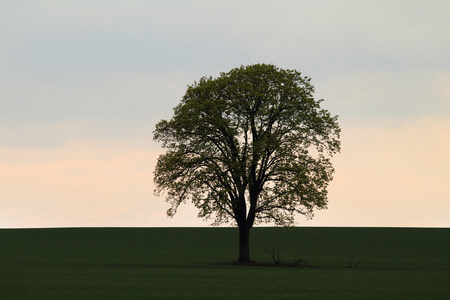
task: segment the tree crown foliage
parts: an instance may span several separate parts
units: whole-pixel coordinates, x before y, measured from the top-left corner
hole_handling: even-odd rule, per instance
[[[320,107],[322,100],[316,101],[313,97],[314,89],[309,78],[294,70],[285,70],[269,64],[257,64],[236,68],[215,78],[204,77],[188,87],[171,120],[160,120],[154,132],[154,140],[161,142],[168,151],[159,157],[154,174],[157,195],[166,192],[167,201],[172,203],[167,215],[173,216],[181,203],[190,199],[199,210],[199,217],[207,219],[214,216],[216,225],[233,220],[239,225],[244,222],[252,226],[254,222],[274,222],[279,225],[293,225],[295,213],[312,217],[314,208],[321,209],[327,206],[327,187],[334,171],[329,159],[340,150],[339,134],[340,130],[336,117]]]

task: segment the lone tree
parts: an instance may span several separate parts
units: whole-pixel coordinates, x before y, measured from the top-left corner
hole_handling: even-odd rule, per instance
[[[313,97],[314,88],[309,79],[296,70],[285,70],[269,64],[255,64],[234,69],[215,78],[203,77],[188,88],[180,103],[174,110],[174,115],[171,120],[160,120],[154,132],[154,140],[160,142],[169,151],[159,156],[154,174],[156,196],[166,191],[166,201],[172,204],[167,216],[173,216],[180,204],[190,199],[199,210],[199,217],[206,219],[215,218],[213,226],[232,221],[239,227],[239,262],[250,262],[249,243],[249,234],[253,224],[271,222],[286,226],[293,225],[296,212],[312,218],[314,208],[323,209],[327,204],[327,185],[331,181],[334,170],[330,161],[331,156],[340,151],[339,133],[340,129],[336,117],[320,107],[321,100],[316,101]]]

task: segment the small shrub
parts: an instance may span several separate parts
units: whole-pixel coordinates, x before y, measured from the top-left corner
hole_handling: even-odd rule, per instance
[[[351,259],[350,264],[346,267],[349,268],[358,268],[360,264],[365,258],[358,259],[360,260],[355,259],[358,255],[359,254],[354,254]]]
[[[274,246],[272,246],[272,250],[268,249],[266,245],[265,249],[271,256],[273,261],[276,266],[291,267],[296,267],[311,268],[315,268],[316,266],[308,264],[306,261],[301,258],[299,258],[293,262],[289,263],[281,262],[280,257],[280,253],[275,250]]]

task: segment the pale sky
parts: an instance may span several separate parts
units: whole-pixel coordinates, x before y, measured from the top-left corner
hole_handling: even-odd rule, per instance
[[[201,221],[192,205],[181,206],[175,218],[167,218],[165,213],[169,206],[164,199],[153,195],[152,175],[157,156],[165,151],[151,139],[155,124],[162,119],[169,119],[187,87],[202,76],[215,76],[238,66],[256,63],[271,63],[283,68],[298,70],[312,79],[317,99],[325,99],[321,106],[338,115],[342,131],[342,151],[333,160],[336,172],[329,189],[329,209],[317,211],[313,220],[297,217],[297,226],[379,226],[450,227],[450,1],[260,1],[129,1],[27,1],[1,0],[0,5],[0,228],[114,226],[208,226],[212,221]]]

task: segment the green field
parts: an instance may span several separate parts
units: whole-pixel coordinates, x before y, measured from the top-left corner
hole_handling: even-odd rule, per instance
[[[251,234],[251,249],[252,259],[261,262],[272,262],[272,258],[265,250],[266,246],[279,252],[281,261],[290,262],[300,257],[319,268],[290,268],[259,266],[239,266],[220,264],[237,259],[237,245],[238,233],[236,228],[67,228],[63,229],[0,229],[0,299],[275,299],[450,299],[450,229],[394,228],[295,228],[289,231],[279,228],[253,228]],[[357,259],[364,259],[357,268],[347,268],[354,253]]]

